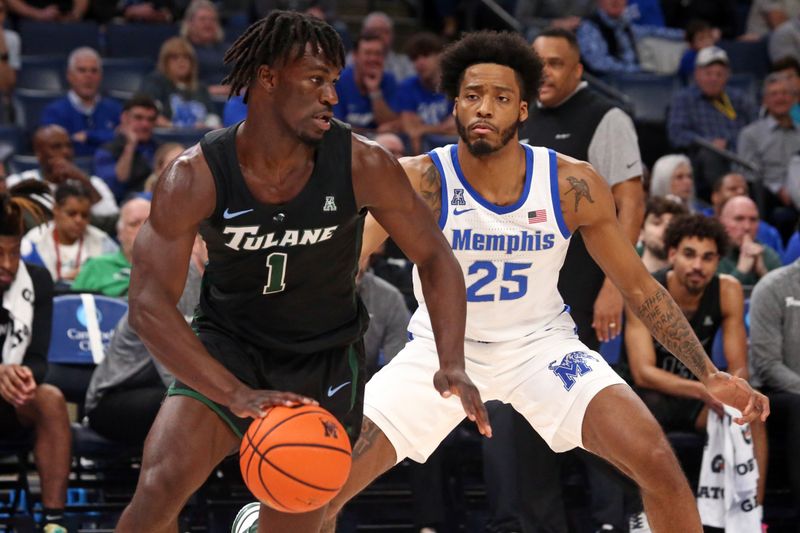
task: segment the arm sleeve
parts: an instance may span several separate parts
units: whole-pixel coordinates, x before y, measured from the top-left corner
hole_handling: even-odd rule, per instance
[[[53,304],[53,283],[48,272],[42,268],[28,267],[34,288],[35,300],[31,340],[22,363],[31,369],[37,384],[43,382],[47,368],[47,357],[51,336]]]
[[[776,291],[777,287],[774,288],[768,279],[756,286],[751,297],[750,306],[750,356],[752,365],[762,382],[770,388],[785,392],[800,394],[800,376],[784,364],[782,351],[783,347],[783,336],[784,308],[781,297]]]
[[[588,151],[588,161],[611,186],[642,175],[643,172],[637,134],[632,120],[625,112],[618,108],[613,108],[607,112],[598,125],[590,143]]]
[[[61,124],[66,122],[60,111],[60,107],[57,100],[44,108],[41,114],[39,122],[40,125]]]

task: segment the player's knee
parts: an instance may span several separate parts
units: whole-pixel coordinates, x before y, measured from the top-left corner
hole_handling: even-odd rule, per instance
[[[666,437],[661,435],[654,442],[650,443],[640,453],[635,474],[637,481],[642,488],[647,488],[663,490],[672,490],[686,483],[685,478],[678,461]]]
[[[186,478],[175,467],[175,462],[168,459],[160,459],[155,462],[145,467],[141,470],[139,483],[137,487],[136,494],[151,505],[163,506],[174,500],[175,495],[181,493],[182,484],[181,480]]]
[[[33,406],[32,415],[38,420],[49,420],[67,418],[66,402],[63,394],[60,389],[51,385],[44,384],[37,387],[33,401]]]

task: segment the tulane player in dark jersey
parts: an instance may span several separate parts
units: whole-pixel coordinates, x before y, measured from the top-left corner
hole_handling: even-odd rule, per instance
[[[664,234],[664,244],[671,267],[654,274],[655,279],[662,284],[680,307],[707,354],[711,354],[715,336],[721,328],[728,373],[747,379],[748,373],[743,291],[739,282],[731,276],[716,273],[720,258],[725,254],[727,236],[724,228],[717,220],[699,215],[678,215],[670,223]],[[719,414],[723,413],[723,404],[711,395],[688,368],[653,337],[641,320],[629,312],[626,318],[623,365],[628,365],[637,390],[665,431],[699,431],[704,433],[709,409]],[[765,483],[767,454],[765,425],[759,418],[751,422],[755,451],[759,468],[758,501],[762,502]]]
[[[174,532],[181,507],[223,457],[238,450],[242,431],[269,406],[320,403],[341,420],[354,442],[360,432],[364,378],[362,335],[369,319],[356,294],[355,280],[364,215],[368,209],[420,268],[425,294],[431,305],[441,368],[430,379],[442,396],[458,395],[467,414],[487,435],[490,430],[480,396],[464,370],[465,287],[460,269],[428,209],[410,186],[401,166],[378,145],[350,133],[348,126],[333,120],[332,108],[338,101],[335,85],[344,62],[344,49],[335,31],[322,21],[295,13],[277,11],[251,26],[225,55],[233,70],[226,81],[234,95],[243,91],[249,109],[245,122],[207,135],[201,143],[185,151],[157,182],[150,220],[142,229],[135,244],[130,295],[130,322],[150,350],[177,378],[154,423],[145,445],[142,471],[134,498],[119,520],[118,532]],[[192,331],[175,308],[183,286],[194,237],[199,230],[210,248],[201,299]],[[261,506],[261,523],[275,531],[315,531],[321,523],[323,510],[303,515],[287,515]]]

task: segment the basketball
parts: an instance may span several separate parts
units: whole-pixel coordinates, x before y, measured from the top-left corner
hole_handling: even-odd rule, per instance
[[[348,477],[351,464],[351,445],[347,434],[340,422],[324,408],[318,406],[278,407],[269,408],[266,416],[253,421],[243,439],[240,448],[240,467],[246,485],[257,499],[276,510],[288,513],[302,513],[322,507],[338,493]]]

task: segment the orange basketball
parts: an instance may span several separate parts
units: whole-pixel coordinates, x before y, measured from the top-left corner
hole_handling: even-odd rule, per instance
[[[282,407],[278,406],[269,409],[265,416],[253,421],[243,439],[240,448],[240,467],[245,483],[257,499],[276,510],[289,513],[302,513],[322,507],[340,491],[348,476],[351,464],[351,445],[347,434],[337,419],[321,406]]]

